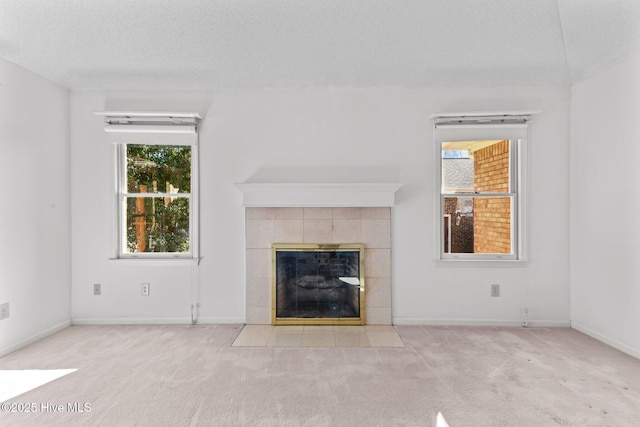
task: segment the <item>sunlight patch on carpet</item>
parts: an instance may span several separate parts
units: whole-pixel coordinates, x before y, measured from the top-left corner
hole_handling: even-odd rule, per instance
[[[0,403],[31,390],[76,371],[78,369],[54,369],[52,370],[0,370]]]
[[[449,427],[449,425],[444,417],[441,412],[438,412],[436,422],[436,427]]]

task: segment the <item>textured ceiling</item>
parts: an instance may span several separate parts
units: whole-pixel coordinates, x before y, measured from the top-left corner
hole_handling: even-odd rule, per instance
[[[0,0],[0,56],[72,89],[182,89],[320,87],[413,87],[567,85],[582,79],[606,65],[640,49],[640,0],[145,0]]]

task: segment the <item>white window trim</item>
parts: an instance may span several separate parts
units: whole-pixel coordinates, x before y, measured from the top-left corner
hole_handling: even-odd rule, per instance
[[[199,246],[200,221],[199,214],[199,140],[198,127],[201,117],[196,113],[119,112],[98,112],[97,115],[104,116],[107,140],[114,144],[111,169],[113,174],[112,197],[111,243],[112,251],[111,261],[143,263],[147,264],[151,262],[155,265],[166,263],[173,265],[186,262],[200,262]],[[190,200],[189,215],[189,253],[127,253],[123,250],[126,233],[122,209],[123,199],[128,195],[123,187],[126,183],[126,144],[169,145],[191,145],[191,190],[188,195],[172,194],[171,197],[185,197]],[[144,193],[150,196],[161,197],[163,193]]]
[[[435,219],[434,224],[434,263],[443,265],[490,266],[518,265],[528,263],[528,228],[527,224],[528,210],[527,204],[528,174],[528,143],[530,138],[527,123],[529,115],[509,116],[507,122],[520,118],[524,119],[525,124],[500,124],[501,119],[506,115],[494,115],[487,117],[477,115],[461,117],[454,117],[447,115],[434,115],[436,123],[434,129],[434,157],[435,161],[434,194]],[[517,149],[511,160],[512,179],[515,178],[514,201],[516,208],[513,212],[512,239],[513,254],[454,254],[444,253],[443,219],[444,215],[444,208],[442,188],[442,142],[451,141],[480,140],[507,139],[513,144],[517,144]]]

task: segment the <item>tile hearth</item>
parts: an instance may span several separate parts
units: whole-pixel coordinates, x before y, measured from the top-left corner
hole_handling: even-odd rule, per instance
[[[261,325],[246,325],[233,343],[232,347],[386,347],[399,348],[406,347],[393,326],[374,325],[358,326],[283,326]]]

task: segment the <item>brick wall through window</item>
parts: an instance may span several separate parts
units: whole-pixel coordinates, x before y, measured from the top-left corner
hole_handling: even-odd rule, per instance
[[[511,253],[511,201],[510,197],[484,198],[476,197],[474,201],[474,253]],[[508,193],[510,172],[509,163],[509,140],[504,140],[474,152],[474,191],[478,193]]]

